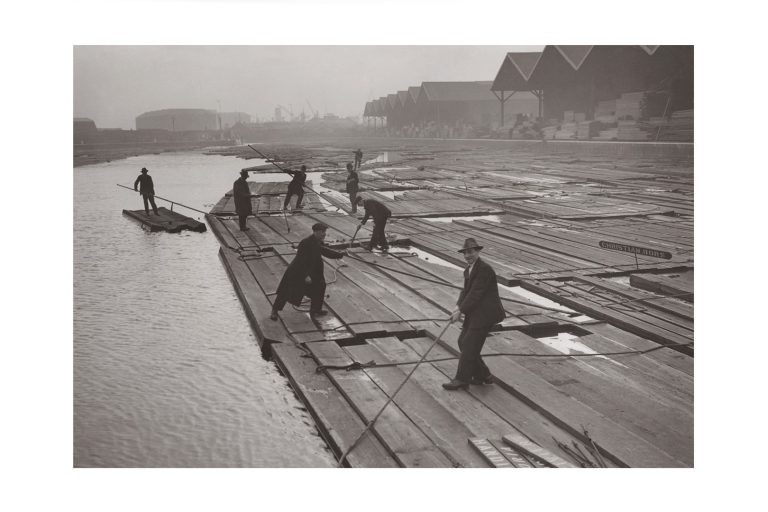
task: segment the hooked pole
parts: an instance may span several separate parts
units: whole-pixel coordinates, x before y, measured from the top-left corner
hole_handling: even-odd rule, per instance
[[[152,197],[171,203],[171,211],[173,211],[173,206],[176,205],[207,215],[210,212],[205,212],[178,202],[167,199],[157,195],[155,195]],[[132,191],[136,191],[136,189],[119,184],[116,185],[118,186]]]

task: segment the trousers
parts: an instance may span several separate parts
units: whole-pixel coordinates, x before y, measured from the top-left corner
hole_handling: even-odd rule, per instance
[[[460,356],[455,379],[464,382],[469,382],[473,376],[479,379],[485,379],[492,374],[482,359],[480,355],[490,329],[491,328],[469,328],[466,318],[458,340],[460,352]]]
[[[153,210],[156,215],[158,214],[157,207],[154,200],[154,195],[148,194],[142,194],[143,202],[145,211],[148,216],[149,212],[149,204],[151,204]]]

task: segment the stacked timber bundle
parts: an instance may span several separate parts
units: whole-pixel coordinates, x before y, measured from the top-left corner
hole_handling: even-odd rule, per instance
[[[559,129],[555,132],[553,138],[560,140],[571,140],[576,138],[578,126],[576,122],[565,122],[560,125]]]
[[[616,122],[616,106],[617,100],[613,99],[614,100],[599,101],[596,107],[594,118],[595,120],[605,124],[612,124]]]
[[[673,112],[669,119],[666,127],[662,128],[660,136],[660,140],[675,141],[684,141],[688,142],[693,141],[694,135],[694,116],[692,108],[691,110],[681,110]]]
[[[622,94],[620,98],[616,100],[616,116],[618,120],[639,119],[642,117],[642,106],[646,92],[635,92]]]
[[[602,125],[599,121],[583,121],[578,123],[577,134],[577,138],[580,140],[588,140],[597,135],[599,132]]]
[[[641,123],[635,120],[618,120],[617,138],[620,140],[639,141],[649,140],[648,131],[645,130],[646,125],[645,123]]]
[[[554,139],[556,133],[559,129],[559,125],[554,125],[556,126],[547,126],[542,129],[542,138],[547,139]]]

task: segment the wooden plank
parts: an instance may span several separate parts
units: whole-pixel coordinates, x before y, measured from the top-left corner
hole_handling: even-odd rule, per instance
[[[630,284],[633,286],[665,295],[675,295],[688,294],[679,298],[693,301],[694,292],[693,280],[693,271],[686,273],[680,274],[686,278],[671,278],[663,275],[643,274],[633,274],[630,278]]]
[[[439,385],[450,380],[456,373],[458,359],[456,355],[438,344],[429,352],[428,359],[449,359],[443,361],[430,363],[443,377],[438,376],[432,394],[442,400],[464,408],[469,416],[464,415],[466,421],[476,435],[492,439],[498,438],[512,431],[517,431],[553,452],[563,455],[553,439],[569,440],[574,439],[568,431],[564,430],[527,403],[523,401],[500,386],[470,386],[469,392],[455,393],[446,392]],[[427,349],[433,345],[433,340],[428,338],[414,338],[402,340],[421,357]],[[484,412],[486,408],[498,417],[489,416]],[[512,430],[506,429],[507,425],[511,426]],[[420,369],[414,374],[419,376]],[[483,426],[487,421],[490,426]],[[454,408],[454,414],[458,414]]]
[[[597,412],[609,418],[630,432],[651,443],[680,461],[692,466],[693,460],[693,426],[692,399],[686,405],[685,398],[678,404],[671,400],[660,401],[656,395],[640,384],[646,379],[634,374],[638,380],[634,382],[632,373],[618,363],[601,357],[555,358],[522,357],[513,359],[517,364],[549,383],[562,393],[569,395]],[[508,331],[489,338],[486,343],[489,353],[510,353],[559,355],[558,351],[518,331]]]
[[[503,441],[515,449],[538,458],[543,461],[551,467],[560,468],[572,468],[576,466],[539,446],[524,437],[517,434],[512,433],[503,436]]]
[[[288,333],[280,323],[271,321],[269,317],[271,309],[271,304],[262,290],[257,284],[248,267],[233,252],[220,247],[219,254],[244,308],[247,317],[255,333],[260,344],[276,342],[285,342],[289,340]]]
[[[305,357],[306,353],[291,343],[273,345],[272,353],[277,364],[283,373],[289,380],[293,388],[312,416],[323,438],[334,453],[337,459],[350,447],[366,426],[326,375],[315,372],[316,363],[310,359]],[[375,436],[364,436],[346,458],[349,467],[379,468],[398,467],[397,463]]]
[[[484,359],[500,386],[543,414],[561,428],[568,431],[578,439],[585,441],[581,436],[581,426],[587,427],[593,438],[608,452],[611,459],[618,465],[628,467],[684,467],[685,464],[619,425],[611,419],[567,395],[560,392],[557,388],[523,367],[509,357],[491,357]],[[459,334],[447,332],[440,344],[458,356],[459,351],[456,340]],[[430,332],[431,337],[438,334]]]
[[[658,344],[649,340],[606,323],[598,323],[582,327],[591,332],[609,340],[621,346],[626,350],[646,350],[652,348],[657,348]],[[646,355],[647,356],[674,369],[692,377],[694,373],[694,359],[690,356],[669,348],[661,348]]]
[[[471,447],[475,449],[477,453],[481,455],[488,465],[494,468],[513,468],[518,467],[511,462],[486,439],[478,438],[470,438],[468,442]]]
[[[471,450],[466,441],[473,436],[471,431],[419,385],[417,381],[410,379],[403,386],[395,397],[393,401],[408,417],[457,467],[485,467],[476,453]],[[392,367],[375,367],[364,369],[365,372],[389,398],[405,380],[408,373],[412,370],[412,365],[406,368]],[[394,362],[371,345],[346,346],[345,350],[356,361],[366,361],[373,360],[380,364],[386,364]]]
[[[501,439],[489,439],[488,442],[504,457],[514,466],[518,468],[534,468],[539,467],[533,463],[527,458],[502,441]]]
[[[689,343],[691,339],[640,321],[633,317],[624,314],[618,311],[604,308],[598,304],[583,297],[572,298],[567,296],[559,289],[543,281],[533,280],[526,280],[521,284],[524,288],[544,296],[590,316],[605,321],[650,340],[663,344],[680,344]],[[686,353],[691,353],[690,347],[676,348]]]
[[[363,372],[348,372],[344,370],[329,370],[328,375],[352,406],[367,424],[382,411],[376,422],[370,429],[380,439],[400,465],[407,467],[453,467],[453,462],[437,449],[434,445],[394,403],[384,407],[387,402],[387,397],[377,385]],[[319,363],[325,365],[347,365],[353,361],[333,342],[319,342],[306,345]]]

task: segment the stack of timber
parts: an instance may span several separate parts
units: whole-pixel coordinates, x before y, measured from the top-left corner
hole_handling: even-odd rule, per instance
[[[171,233],[178,233],[184,230],[188,230],[198,232],[206,232],[206,227],[205,223],[200,222],[163,207],[159,207],[157,216],[153,213],[147,215],[144,210],[123,210],[123,214],[139,222],[142,228],[151,232],[163,231]]]
[[[343,464],[354,467],[691,467],[693,463],[693,184],[691,163],[656,160],[621,160],[522,155],[507,151],[465,149],[413,154],[434,156],[429,168],[381,166],[371,178],[397,179],[398,185],[419,187],[390,194],[366,191],[400,214],[387,223],[387,236],[397,242],[388,253],[370,252],[359,245],[371,236],[371,222],[355,234],[361,216],[310,210],[283,215],[259,213],[247,220],[249,231],[239,231],[235,217],[208,215],[209,224],[221,243],[220,254],[260,344],[267,347],[316,422],[319,431],[337,458],[351,448]],[[495,268],[506,319],[492,330],[482,353],[496,380],[493,385],[471,385],[467,391],[447,392],[440,387],[456,373],[460,324],[445,325],[463,283],[464,258],[457,250],[469,236],[484,246],[482,257]],[[309,235],[315,221],[328,224],[327,245],[350,252],[343,260],[326,260],[326,316],[314,320],[303,307],[286,306],[276,322],[268,318],[278,284],[301,239]],[[600,248],[600,241],[672,253],[669,260]],[[431,214],[457,218],[470,205],[482,205],[496,217],[468,219],[428,219]],[[329,181],[335,183],[347,173],[339,169]],[[426,357],[395,395],[420,358]]]

